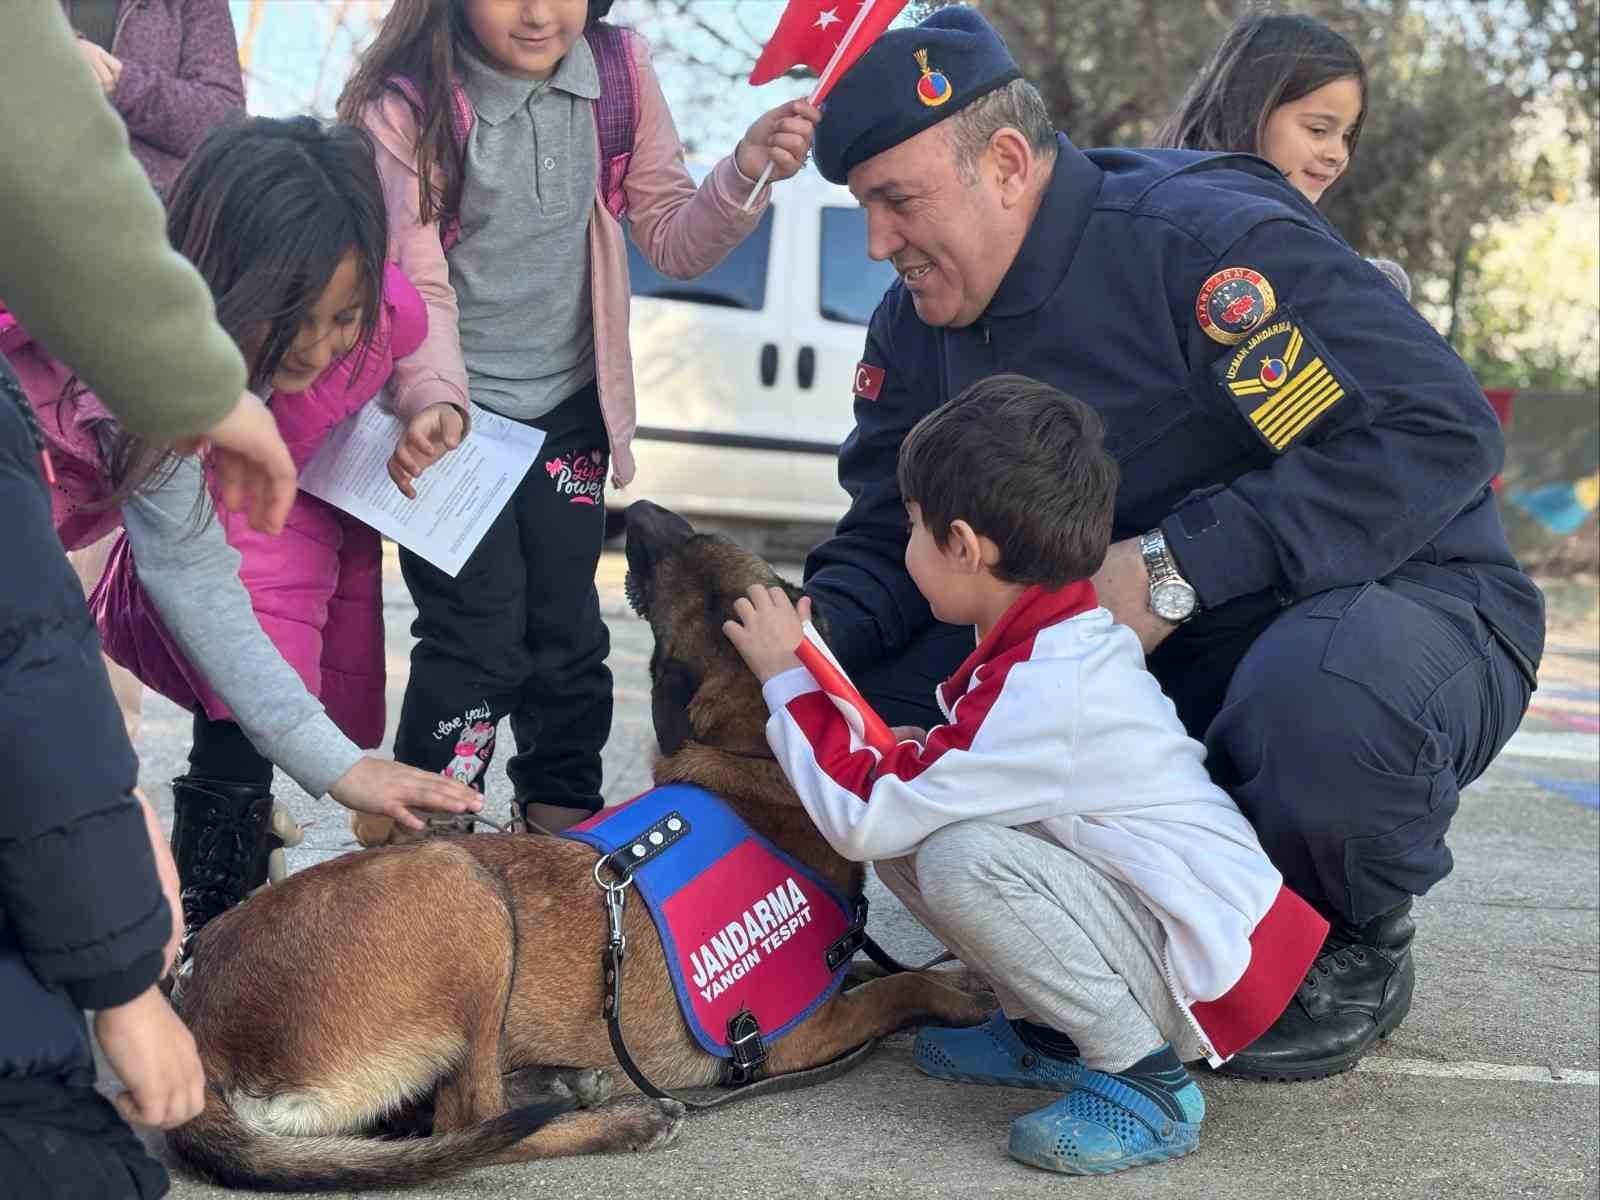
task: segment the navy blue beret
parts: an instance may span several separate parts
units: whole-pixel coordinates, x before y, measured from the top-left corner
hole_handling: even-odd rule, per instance
[[[941,8],[916,27],[886,31],[848,71],[825,100],[812,151],[821,174],[832,183],[843,184],[851,168],[923,131],[1022,75],[1002,39],[977,11],[964,5]]]

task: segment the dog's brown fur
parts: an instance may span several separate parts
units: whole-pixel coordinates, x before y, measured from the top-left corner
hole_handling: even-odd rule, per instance
[[[572,1112],[571,1090],[590,1105],[633,1088],[617,1068],[600,1011],[605,912],[591,873],[596,855],[580,843],[532,835],[478,835],[369,850],[317,865],[271,887],[208,926],[198,938],[194,968],[174,996],[198,1043],[209,1083],[206,1110],[169,1138],[179,1156],[225,1184],[276,1189],[350,1189],[411,1184],[489,1162],[653,1147],[677,1136],[682,1106],[631,1097]],[[722,795],[754,827],[850,896],[861,892],[864,868],[839,858],[816,832],[766,747],[760,690],[720,630],[735,600],[753,582],[779,582],[768,566],[722,539],[696,534],[673,513],[641,503],[629,513],[630,598],[649,619],[657,643],[651,665],[653,719],[663,754],[654,771],[656,782],[691,781]],[[985,1017],[985,1001],[925,974],[881,978],[834,997],[771,1050],[770,1071],[782,1074],[822,1064],[866,1041],[914,1023],[971,1024]],[[628,942],[623,1020],[630,1051],[652,1081],[668,1089],[714,1083],[721,1062],[695,1046],[679,1013],[659,941],[643,905],[631,903],[625,917]],[[432,1137],[399,1139],[375,1137],[385,1121],[432,1101]],[[531,1105],[507,1090],[531,1068],[562,1068],[539,1076],[554,1086]]]

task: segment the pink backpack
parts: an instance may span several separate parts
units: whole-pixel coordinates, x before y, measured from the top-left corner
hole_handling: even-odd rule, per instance
[[[632,151],[639,115],[637,70],[628,42],[632,34],[603,20],[592,25],[584,34],[595,60],[600,80],[600,97],[593,103],[600,157],[598,189],[609,212],[620,221],[627,213],[627,200],[623,185]],[[452,131],[457,150],[463,152],[476,116],[459,78],[452,81]],[[418,115],[420,122],[425,116],[424,96],[416,83],[409,75],[389,78],[388,85],[400,93]],[[441,224],[441,240],[447,252],[459,239],[459,218],[453,215]]]

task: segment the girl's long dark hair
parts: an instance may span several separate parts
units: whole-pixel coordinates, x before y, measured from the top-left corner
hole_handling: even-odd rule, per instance
[[[356,255],[363,294],[357,354],[365,351],[378,325],[389,226],[372,143],[364,131],[346,126],[325,126],[310,117],[287,119],[249,118],[229,122],[212,131],[194,152],[173,187],[168,200],[167,234],[173,246],[197,268],[213,295],[218,322],[240,348],[246,360],[248,387],[263,393],[345,255]],[[116,503],[171,466],[166,451],[119,432],[105,451]]]
[[[1362,112],[1346,138],[1352,156],[1365,116],[1367,81],[1365,64],[1349,41],[1317,20],[1303,15],[1260,14],[1246,17],[1234,25],[1190,87],[1178,109],[1159,130],[1153,143],[1158,147],[1259,154],[1264,127],[1273,110],[1339,79],[1356,78],[1362,94]]]
[[[371,46],[362,53],[358,66],[341,93],[337,106],[339,121],[359,126],[363,108],[381,99],[395,76],[410,77],[422,97],[423,110],[420,114],[416,165],[419,178],[419,215],[424,225],[443,220],[458,213],[465,166],[451,128],[452,82],[458,74],[457,57],[477,43],[467,24],[462,0],[395,0]],[[587,26],[591,26],[610,12],[614,0],[588,0]],[[437,171],[441,186],[432,184]]]

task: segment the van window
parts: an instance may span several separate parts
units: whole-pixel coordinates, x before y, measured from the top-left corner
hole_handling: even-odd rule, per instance
[[[686,301],[714,306],[760,311],[764,305],[771,234],[775,205],[769,205],[756,229],[732,250],[720,264],[702,276],[688,280],[673,279],[655,270],[635,244],[628,225],[627,249],[632,296]]]
[[[891,263],[871,261],[867,253],[866,211],[858,207],[826,206],[821,209],[820,284],[819,314],[827,320],[866,326],[886,289],[897,275]]]

